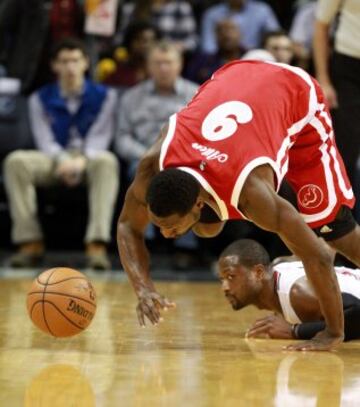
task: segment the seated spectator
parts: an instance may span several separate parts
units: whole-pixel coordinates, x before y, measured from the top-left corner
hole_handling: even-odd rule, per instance
[[[160,41],[150,48],[147,59],[147,65],[150,78],[125,92],[120,102],[119,112],[118,129],[115,141],[115,149],[118,155],[130,164],[130,179],[132,180],[138,160],[155,141],[159,134],[162,127],[167,121],[170,116],[184,106],[190,100],[197,90],[197,86],[193,83],[180,77],[182,66],[182,60],[181,55],[176,46],[166,41]]]
[[[238,26],[241,34],[240,45],[246,49],[252,49],[260,46],[262,37],[265,32],[272,31],[280,29],[279,24],[275,15],[271,8],[265,3],[255,0],[226,0],[220,4],[209,8],[204,14],[202,19],[201,36],[201,46],[204,52],[213,53],[217,52],[216,35],[216,24],[221,20],[231,18]]]
[[[58,79],[57,82],[44,86],[30,96],[29,103],[30,120],[37,150],[23,151],[19,150],[9,154],[4,163],[4,180],[9,202],[12,221],[12,241],[19,245],[19,251],[9,260],[12,267],[28,267],[34,265],[41,258],[45,249],[43,236],[37,215],[35,187],[62,184],[71,188],[86,180],[89,187],[89,218],[85,241],[88,266],[92,268],[104,269],[110,266],[106,251],[106,244],[110,239],[110,231],[114,206],[118,189],[118,164],[115,156],[108,151],[114,128],[114,110],[116,103],[116,95],[114,91],[93,83],[85,78],[89,63],[85,48],[79,40],[69,38],[62,41],[55,46],[52,57],[52,68]]]
[[[163,126],[167,122],[169,117],[187,104],[196,92],[197,85],[180,77],[180,73],[182,69],[182,60],[181,53],[175,45],[166,41],[160,41],[151,47],[148,54],[147,63],[150,79],[141,83],[124,93],[120,103],[117,135],[115,139],[115,149],[118,155],[129,164],[128,176],[130,182],[134,177],[138,161],[145,152],[157,139]],[[179,250],[178,256],[174,256],[178,264],[182,264],[181,268],[185,268],[192,260],[190,255],[184,260],[184,253],[180,253],[180,251],[195,250],[197,243],[195,236],[190,232],[176,241],[176,245]],[[154,238],[154,229],[148,229],[147,238]]]
[[[291,40],[285,31],[280,30],[276,31],[269,32],[264,36],[263,43],[263,49],[271,53],[274,57],[276,62],[288,64],[292,62],[294,56],[293,45]]]
[[[197,44],[196,25],[196,21],[191,6],[188,1],[176,0],[138,0],[134,2],[127,3],[122,6],[122,18],[120,24],[120,35],[124,32],[126,28],[131,21],[142,20],[150,20],[159,31],[162,38],[175,42],[181,51],[191,51],[195,49]]]
[[[201,84],[211,77],[212,74],[223,65],[229,62],[240,58],[244,54],[244,49],[239,45],[241,35],[238,27],[234,21],[230,19],[226,19],[218,22],[216,26],[217,53],[211,54],[200,52],[196,53],[189,62],[184,76],[188,79]]]
[[[139,21],[131,24],[127,27],[123,42],[123,46],[116,49],[114,53],[114,59],[107,58],[100,61],[97,68],[97,76],[100,81],[105,84],[117,87],[126,88],[130,87],[145,79],[147,75],[146,70],[146,54],[149,48],[158,36],[156,29],[151,23],[144,21]]]

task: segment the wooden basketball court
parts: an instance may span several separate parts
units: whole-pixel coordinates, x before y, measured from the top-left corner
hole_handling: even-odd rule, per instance
[[[310,406],[360,406],[360,343],[343,344],[338,351],[329,353],[294,353],[281,351],[284,341],[266,340],[244,340],[244,333],[254,319],[264,314],[252,308],[237,312],[233,311],[223,297],[218,283],[157,283],[158,290],[177,303],[177,309],[166,312],[163,323],[156,327],[139,328],[135,313],[135,299],[132,289],[123,277],[111,278],[90,276],[98,293],[98,308],[96,317],[87,331],[72,339],[55,339],[44,334],[33,327],[26,313],[26,294],[33,276],[21,277],[14,271],[0,281],[0,407],[54,407],[185,406],[189,407],[216,406],[279,406],[283,407]]]

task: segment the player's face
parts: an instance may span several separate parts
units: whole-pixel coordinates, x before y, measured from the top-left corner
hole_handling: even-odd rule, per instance
[[[226,256],[228,257],[221,258],[218,263],[218,273],[225,296],[235,311],[243,308],[248,305],[253,304],[256,297],[257,290],[259,283],[251,269],[239,264],[237,256]]]
[[[68,49],[62,49],[58,54],[56,58],[53,62],[52,67],[61,82],[64,82],[70,85],[79,81],[84,75],[89,66],[87,57],[83,54],[81,50],[76,49],[72,50]]]
[[[166,238],[176,238],[181,236],[188,232],[195,224],[199,221],[201,212],[201,205],[195,204],[191,211],[187,214],[182,216],[176,214],[165,217],[157,217],[148,209],[149,216],[150,220],[154,225],[159,227],[162,235]]]

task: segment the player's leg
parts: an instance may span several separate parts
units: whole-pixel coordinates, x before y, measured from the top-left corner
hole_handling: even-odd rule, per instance
[[[360,228],[357,224],[355,228],[349,233],[342,237],[334,240],[326,242],[339,253],[346,257],[348,259],[359,267],[360,267]]]

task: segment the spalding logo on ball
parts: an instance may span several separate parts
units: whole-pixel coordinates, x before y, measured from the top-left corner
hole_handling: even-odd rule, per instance
[[[87,328],[93,319],[96,311],[96,293],[91,283],[85,275],[76,270],[69,268],[63,268],[59,267],[48,270],[39,275],[33,282],[27,296],[27,307],[30,318],[37,327],[46,333],[56,337],[69,337],[77,334]]]

